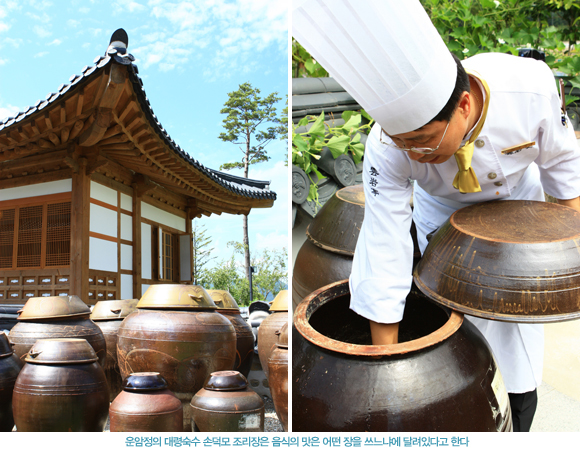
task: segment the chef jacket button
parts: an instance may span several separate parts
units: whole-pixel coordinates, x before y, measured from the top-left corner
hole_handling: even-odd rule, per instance
[[[478,140],[475,140],[475,146],[479,148],[483,147],[485,144],[484,140],[480,139],[476,139]]]
[[[491,179],[495,179],[497,176],[497,174],[493,172],[492,172],[488,174],[488,178]]]
[[[498,181],[499,182],[495,182],[494,185],[498,186],[502,186],[503,185],[502,182]]]

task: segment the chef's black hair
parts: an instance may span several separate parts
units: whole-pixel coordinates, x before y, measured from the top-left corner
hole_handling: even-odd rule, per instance
[[[470,92],[469,78],[458,57],[452,53],[451,53],[457,65],[457,73],[456,84],[450,98],[444,108],[429,122],[442,121],[448,121],[450,120],[458,105],[461,96],[464,91]]]

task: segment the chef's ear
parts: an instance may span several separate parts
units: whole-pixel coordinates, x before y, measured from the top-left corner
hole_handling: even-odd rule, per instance
[[[459,101],[457,105],[457,109],[458,113],[466,119],[470,115],[471,109],[475,107],[475,101],[468,91],[463,91],[460,97]]]

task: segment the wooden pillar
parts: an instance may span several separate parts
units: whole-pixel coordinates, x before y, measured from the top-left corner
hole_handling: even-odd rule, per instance
[[[90,178],[86,173],[87,161],[85,158],[79,158],[78,163],[78,171],[72,174],[71,226],[71,239],[70,294],[79,296],[86,303],[88,303],[89,281],[89,265],[90,199]]]
[[[133,204],[133,226],[132,230],[133,244],[133,297],[139,299],[142,295],[142,259],[141,255],[142,249],[141,222],[141,205],[142,195],[140,191],[134,187],[132,200]]]

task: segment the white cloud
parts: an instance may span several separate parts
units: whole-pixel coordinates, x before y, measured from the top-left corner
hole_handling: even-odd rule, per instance
[[[82,7],[78,9],[81,14],[88,14],[90,12],[90,8],[86,7]]]
[[[5,119],[9,117],[14,117],[20,110],[19,108],[12,105],[8,105],[5,107],[1,107],[0,105],[0,119]]]
[[[257,233],[255,237],[255,242],[253,246],[254,250],[261,250],[267,248],[277,250],[279,250],[284,247],[288,248],[288,234],[280,234],[276,232],[271,232],[266,235],[264,235]]]
[[[274,46],[281,51],[287,51],[287,2],[266,0],[241,0],[233,3],[228,0],[166,1],[161,0],[149,0],[150,16],[156,18],[154,31],[149,29],[141,43],[149,43],[131,51],[136,57],[141,51],[144,56],[146,66],[156,64],[163,70],[178,68],[188,61],[191,55],[213,44],[217,47],[204,66],[204,77],[211,79],[221,78],[248,70],[247,63],[256,52]],[[125,4],[131,0],[124,0]]]
[[[9,30],[10,29],[10,25],[2,22],[0,22],[0,32],[4,32]]]
[[[80,25],[80,21],[74,19],[70,19],[67,21],[67,25],[72,28],[76,28]]]
[[[51,32],[44,27],[39,25],[37,25],[33,27],[33,29],[34,33],[38,35],[41,38],[46,38],[52,35],[52,32]]]
[[[54,4],[51,1],[47,0],[28,0],[28,2],[32,9],[37,10],[43,10],[48,8]]]
[[[55,45],[60,45],[62,42],[62,40],[58,39],[54,39],[53,41],[47,44],[48,45],[50,46]]]
[[[135,1],[131,0],[118,0],[117,4],[116,5],[117,9],[117,13],[123,11],[121,10],[125,9],[129,12],[133,13],[134,12],[138,12],[146,10],[147,8],[141,4]]]
[[[29,12],[25,14],[30,18],[36,21],[46,24],[50,23],[51,19],[51,17],[45,12],[40,15]]]
[[[0,66],[5,64],[10,60],[3,59],[0,58]]]
[[[37,53],[32,57],[37,58],[43,57],[49,54],[49,52],[45,51]]]
[[[23,41],[21,38],[4,38],[1,43],[2,45],[6,45],[15,48],[19,48]]]

